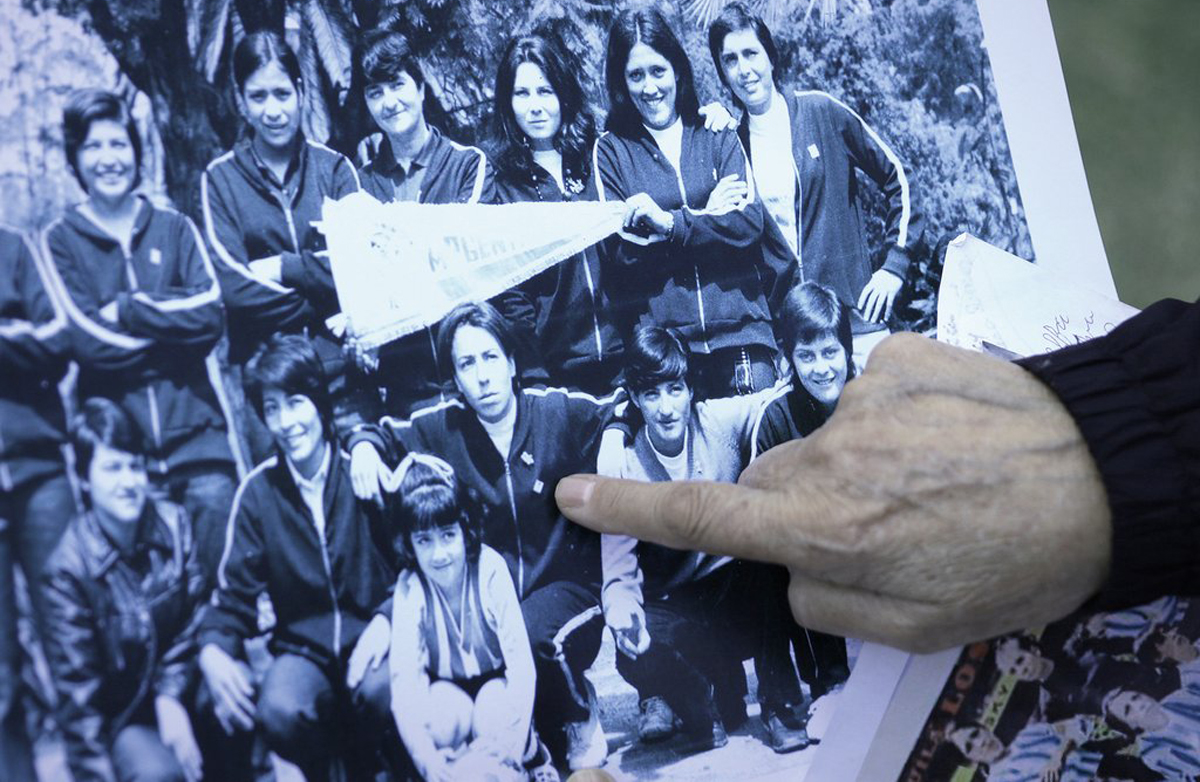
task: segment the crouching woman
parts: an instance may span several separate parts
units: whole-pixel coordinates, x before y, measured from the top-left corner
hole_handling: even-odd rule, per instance
[[[125,410],[105,398],[85,400],[73,429],[76,465],[90,508],[73,519],[43,571],[48,658],[58,695],[58,720],[65,739],[68,766],[76,780],[152,779],[156,780],[249,779],[248,744],[233,748],[212,720],[192,720],[212,710],[196,707],[194,682],[196,619],[206,588],[189,519],[181,507],[164,501],[148,503],[146,449],[141,433]]]
[[[433,456],[409,453],[398,468],[400,498],[395,504],[397,538],[396,547],[402,567],[394,594],[390,663],[393,712],[403,741],[419,773],[429,781],[467,778],[526,779],[526,767],[541,774],[534,779],[556,779],[547,753],[531,730],[535,677],[533,657],[516,590],[503,557],[482,541],[481,510],[447,463]]]

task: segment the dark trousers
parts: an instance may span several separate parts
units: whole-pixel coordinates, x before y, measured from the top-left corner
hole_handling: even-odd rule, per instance
[[[185,775],[173,752],[163,743],[155,719],[151,699],[136,713],[135,718],[117,732],[110,750],[110,757],[119,782],[184,782]],[[251,733],[225,734],[214,715],[211,698],[202,684],[188,709],[193,732],[203,759],[203,779],[207,782],[252,782],[254,777],[251,761]]]
[[[647,598],[644,608],[651,646],[635,660],[619,652],[616,664],[619,672],[643,697],[662,696],[684,723],[685,728],[699,730],[710,725],[713,717],[718,715],[731,730],[745,719],[745,680],[740,661],[753,657],[758,683],[758,698],[766,713],[781,703],[780,689],[789,676],[795,678],[788,647],[791,621],[787,608],[785,585],[770,567],[737,560],[696,581],[677,587],[667,594]],[[710,690],[715,698],[709,702]]]
[[[555,582],[532,592],[521,604],[534,658],[537,679],[534,710],[534,722],[541,737],[556,756],[561,757],[565,747],[562,728],[566,723],[583,721],[589,718],[588,685],[583,673],[595,660],[603,638],[604,623],[597,589],[570,582]]]
[[[15,567],[20,566],[26,580],[32,607],[34,630],[40,630],[40,622],[46,615],[41,584],[41,571],[77,508],[73,492],[65,474],[60,473],[0,495],[0,769],[4,769],[4,778],[13,782],[35,780],[30,742],[26,732],[21,671],[22,665],[22,647],[19,640],[17,599],[14,575]]]
[[[380,743],[400,744],[392,729],[390,683],[386,658],[375,670],[369,670],[353,692],[346,689],[344,666],[331,670],[299,655],[282,654],[273,661],[264,679],[257,703],[257,718],[270,749],[284,759],[299,767],[309,782],[330,779],[337,760],[342,762],[347,780],[372,779],[379,764],[377,753],[388,748]]]

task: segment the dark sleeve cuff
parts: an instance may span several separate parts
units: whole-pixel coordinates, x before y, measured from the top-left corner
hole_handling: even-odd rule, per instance
[[[1190,305],[1170,300],[1157,303],[1101,338],[1018,362],[1052,389],[1070,412],[1081,432],[1102,477],[1112,515],[1112,563],[1108,580],[1084,610],[1109,610],[1145,603],[1164,595],[1200,595],[1200,303]]]

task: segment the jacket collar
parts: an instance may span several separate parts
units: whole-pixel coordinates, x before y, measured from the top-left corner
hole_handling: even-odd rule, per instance
[[[653,446],[649,439],[647,426],[643,424],[634,438],[634,450],[640,464],[652,481],[659,482],[665,482],[673,480],[657,457]],[[699,412],[693,403],[686,440],[686,451],[687,479],[697,477],[696,455],[695,446],[699,433],[697,421]]]
[[[84,513],[79,526],[79,534],[88,559],[92,566],[96,575],[103,575],[125,555],[104,529],[94,510]],[[133,549],[134,557],[141,551],[148,548],[155,548],[169,553],[173,551],[174,541],[170,530],[160,516],[154,503],[148,500],[146,506],[138,523],[138,531],[135,537]]]
[[[274,196],[280,189],[280,185],[253,148],[252,137],[247,136],[235,144],[233,151],[235,163],[255,189],[269,196]],[[309,145],[302,133],[298,135],[299,143],[296,153],[289,165],[283,186],[285,190],[292,184],[296,185],[293,189],[293,193],[298,192],[306,170],[309,153]]]
[[[108,248],[120,246],[118,239],[91,219],[82,209],[82,204],[77,204],[65,213],[64,220],[70,227],[93,243]],[[135,194],[138,208],[135,218],[131,244],[135,246],[150,224],[154,209],[142,194]]]
[[[473,409],[464,402],[458,412],[463,417],[462,428],[463,436],[468,449],[472,455],[472,461],[482,473],[484,467],[489,466],[502,472],[505,464],[515,455],[520,459],[520,454],[531,451],[527,446],[531,430],[533,413],[531,396],[518,389],[516,397],[517,412],[509,454],[502,458]]]
[[[443,136],[434,126],[428,125],[429,135],[421,149],[412,161],[407,172],[404,172],[396,158],[389,138],[385,135],[379,149],[376,159],[376,166],[380,172],[390,177],[394,176],[398,173],[410,173],[416,167],[429,171],[443,145]]]

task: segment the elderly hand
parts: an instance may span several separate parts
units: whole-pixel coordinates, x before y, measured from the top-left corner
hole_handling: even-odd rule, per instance
[[[644,483],[575,475],[560,482],[555,496],[567,517],[601,532],[628,534],[661,544],[784,564],[791,570],[789,597],[796,620],[808,628],[881,642],[916,651],[929,651],[1052,621],[1076,609],[1103,584],[1110,563],[1111,523],[1104,487],[1075,423],[1054,395],[1027,371],[998,359],[942,345],[912,334],[888,337],[874,352],[865,374],[848,384],[831,421],[811,436],[770,450],[744,471],[737,485],[702,482]]]

